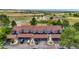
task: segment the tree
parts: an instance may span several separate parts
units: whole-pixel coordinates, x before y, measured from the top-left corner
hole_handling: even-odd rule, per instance
[[[71,48],[72,45],[73,47],[75,42],[74,41],[75,39],[74,38],[76,30],[75,28],[71,27],[67,27],[63,30],[65,31],[61,34],[61,38],[60,45],[68,48]]]
[[[62,18],[65,18],[67,16],[63,15]]]
[[[69,22],[67,20],[63,20],[63,24],[61,24],[65,27],[69,26]]]
[[[12,28],[13,27],[17,25],[15,21],[13,20],[11,24]]]
[[[48,24],[48,21],[43,20],[39,20],[41,21],[38,21],[38,23],[44,24]]]
[[[75,31],[74,40],[74,46],[79,49],[79,31],[77,31],[76,33]]]
[[[72,14],[73,13],[69,12],[69,16],[72,16]]]
[[[0,15],[0,25],[3,26],[8,26],[10,23],[8,16],[4,15]]]
[[[37,23],[37,21],[35,17],[33,17],[31,21],[30,20],[31,25],[36,25]]]
[[[7,38],[7,34],[10,34],[11,30],[9,27],[3,27],[1,28],[0,29],[0,48],[2,48],[4,44],[5,39]]]
[[[53,19],[53,17],[50,17],[50,19]]]
[[[2,48],[3,47],[6,36],[4,33],[0,33],[0,48]]]
[[[53,15],[54,16],[56,16],[55,12]]]
[[[57,25],[57,21],[52,21],[51,24],[53,25]]]
[[[78,32],[79,30],[79,22],[78,22],[74,24],[74,29],[75,27]]]
[[[79,17],[79,13],[74,13],[73,16],[75,17]]]
[[[61,23],[60,18],[57,22],[57,25],[62,25],[62,21]]]
[[[54,25],[62,25],[62,23],[59,19],[58,21],[52,21],[51,24]]]
[[[2,27],[1,32],[7,35],[8,34],[10,34],[11,30],[11,28],[7,27]]]

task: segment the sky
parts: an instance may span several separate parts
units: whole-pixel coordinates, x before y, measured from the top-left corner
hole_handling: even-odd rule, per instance
[[[6,9],[4,8],[9,9],[79,9],[79,0],[1,0],[0,3],[0,9]]]

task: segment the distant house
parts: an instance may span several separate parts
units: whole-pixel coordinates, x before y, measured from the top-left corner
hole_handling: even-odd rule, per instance
[[[60,39],[60,35],[63,29],[63,27],[61,26],[38,26],[26,25],[23,25],[19,26],[15,26],[12,31],[12,34],[7,36],[8,40],[13,40],[18,42],[16,43],[20,43],[24,42],[22,43],[26,42],[27,44],[28,40],[29,40],[29,41],[33,39],[34,41],[39,43],[41,41],[48,41],[49,35],[51,35],[51,40],[54,41],[59,41]]]
[[[43,16],[38,18],[40,19],[38,20],[49,20],[49,17],[47,16]]]
[[[51,17],[51,20],[58,21],[58,20],[62,20],[63,18],[58,16],[55,16]]]

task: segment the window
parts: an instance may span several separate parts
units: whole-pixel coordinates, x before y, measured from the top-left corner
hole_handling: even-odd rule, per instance
[[[43,31],[38,31],[38,33],[43,33]]]
[[[53,32],[50,30],[44,30],[45,33],[50,34]]]
[[[19,31],[21,35],[22,34],[24,33],[24,32],[23,28],[22,30]]]
[[[54,30],[53,33],[53,34],[57,34],[58,32],[58,30]]]
[[[12,34],[16,35],[19,34],[18,31],[12,31]]]
[[[24,33],[28,33],[30,31],[28,30],[24,30]]]

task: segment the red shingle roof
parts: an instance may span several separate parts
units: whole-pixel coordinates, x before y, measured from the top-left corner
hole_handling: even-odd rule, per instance
[[[25,25],[21,25],[23,26],[18,26],[14,27],[13,31],[14,30],[15,31],[23,30],[21,29],[28,30],[38,31],[41,30],[39,31],[44,30],[50,30],[54,31],[58,30],[62,30],[62,26],[37,26]],[[46,34],[32,34],[26,33],[28,34],[18,34],[17,36],[11,35],[7,37],[15,38],[13,37],[21,38],[19,37],[29,38],[33,38],[31,37],[36,38],[48,38],[48,35]],[[51,34],[52,38],[60,38],[60,34]]]
[[[36,26],[28,25],[24,25],[22,26],[18,26],[14,27],[13,31],[14,30],[18,31],[23,29],[26,30],[24,29],[31,30],[36,30],[34,31],[39,30],[47,30],[45,29],[50,30],[62,30],[62,26],[55,26],[57,25],[53,26]]]
[[[14,37],[21,38],[19,37],[28,38],[33,38],[31,37],[36,38],[48,38],[48,35],[46,34],[41,34],[43,35],[39,34],[33,34],[35,35],[31,34],[20,34],[16,36],[14,35],[10,35],[7,37],[12,38],[16,38]],[[60,38],[60,34],[52,34],[52,36],[51,34],[52,38]]]

